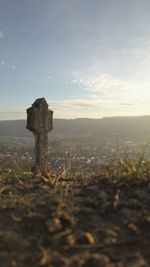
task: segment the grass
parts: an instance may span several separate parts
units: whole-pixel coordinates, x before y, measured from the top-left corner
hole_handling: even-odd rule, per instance
[[[149,147],[149,143],[144,144],[143,147],[136,157],[132,158],[126,150],[122,156],[122,154],[120,150],[119,139],[119,137],[117,133],[116,136],[116,147],[113,154],[112,159],[109,159],[109,162],[105,165],[96,169],[97,175],[105,177],[112,177],[117,179],[123,177],[133,178],[132,177],[139,179],[142,178],[150,177],[150,160],[146,160],[146,154],[147,150]]]
[[[101,166],[95,170],[95,174],[105,177],[111,177],[115,178],[126,177],[133,177],[138,179],[150,176],[150,161],[146,159],[146,152],[149,146],[149,143],[146,144],[136,158],[131,158],[127,151],[122,156],[119,148],[119,144],[118,137],[116,137],[116,148],[113,156],[111,160],[106,164],[108,165]],[[73,172],[66,170],[61,171],[57,171],[50,169],[45,172],[45,175],[43,175],[43,179],[44,179],[48,182],[55,187],[56,191],[60,187],[65,187],[65,191],[69,191],[68,186],[69,182],[77,180],[79,176],[81,183],[86,181],[88,176],[84,171],[80,172]],[[10,167],[8,167],[8,162],[6,168],[5,163],[2,163],[0,169],[0,179],[6,178],[11,176],[16,178],[28,176],[33,176],[32,172],[30,171],[30,167],[23,163],[19,161],[19,164],[15,159],[10,161]],[[35,176],[40,176],[40,173],[36,172]]]
[[[75,192],[74,188],[78,185],[81,189],[93,178],[89,176],[83,172],[71,172],[66,170],[62,171],[56,171],[49,168],[45,173],[41,175],[39,171],[33,174],[30,170],[30,168],[26,169],[26,164],[21,163],[21,165],[14,159],[10,161],[10,165],[1,164],[0,169],[0,180],[7,179],[11,178],[17,180],[18,184],[22,184],[22,179],[30,179],[39,180],[49,185],[53,188],[53,192],[59,195],[59,201],[56,213],[61,211],[63,207],[65,199],[73,196]],[[150,161],[145,159],[146,152],[149,146],[147,143],[135,159],[131,158],[127,152],[122,156],[120,152],[118,139],[117,137],[116,144],[116,148],[114,152],[114,155],[107,165],[98,168],[93,175],[95,177],[99,177],[106,178],[114,180],[126,179],[136,179],[140,180],[149,179],[150,175]],[[6,189],[2,187],[0,190],[0,196]]]

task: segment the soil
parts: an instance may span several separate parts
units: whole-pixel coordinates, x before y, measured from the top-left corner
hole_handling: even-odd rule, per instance
[[[23,267],[27,266],[32,267],[45,266],[52,267],[54,266],[61,267],[139,267],[150,266],[150,180],[145,178],[139,179],[133,177],[116,179],[112,178],[95,177],[84,179],[77,177],[71,179],[71,181],[62,177],[54,184],[50,183],[49,179],[42,177],[27,177],[19,178],[11,177],[0,180],[0,267]]]

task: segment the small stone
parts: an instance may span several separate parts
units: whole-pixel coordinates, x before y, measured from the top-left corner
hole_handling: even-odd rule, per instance
[[[80,244],[84,245],[87,244],[93,245],[95,242],[95,240],[92,234],[88,232],[86,232],[80,236],[77,240],[77,243]]]

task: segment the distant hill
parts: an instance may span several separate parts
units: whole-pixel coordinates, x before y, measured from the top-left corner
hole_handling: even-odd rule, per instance
[[[52,135],[76,136],[81,137],[86,137],[92,140],[100,140],[105,141],[103,140],[110,141],[115,139],[116,131],[118,131],[119,135],[122,140],[141,140],[150,141],[150,116],[140,116],[138,117],[111,117],[99,119],[90,119],[86,118],[76,119],[54,119]],[[26,128],[26,120],[15,120],[13,121],[0,121],[0,136],[4,136],[7,135],[11,136],[24,137],[32,135]]]

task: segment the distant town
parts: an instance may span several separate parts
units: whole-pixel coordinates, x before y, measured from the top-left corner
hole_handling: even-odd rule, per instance
[[[138,158],[139,154],[143,152],[147,143],[145,142],[134,142],[130,140],[127,140],[123,142],[119,142],[119,137],[116,137],[116,143],[107,142],[103,144],[95,142],[91,143],[91,142],[82,141],[82,142],[72,137],[72,139],[67,139],[60,136],[56,136],[52,135],[49,139],[48,154],[48,166],[56,171],[81,172],[91,174],[97,170],[115,160],[117,153],[119,153],[119,156],[123,158],[126,155],[134,159]],[[34,158],[34,139],[31,135],[30,137],[14,137],[10,139],[5,138],[5,140],[1,139],[0,146],[0,163],[1,167],[5,168],[9,168],[13,167],[14,163],[20,168],[30,170],[32,166]],[[150,149],[148,145],[145,154],[145,158],[150,160]]]

